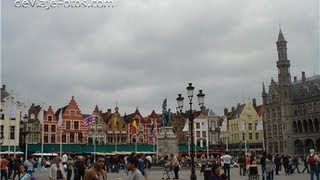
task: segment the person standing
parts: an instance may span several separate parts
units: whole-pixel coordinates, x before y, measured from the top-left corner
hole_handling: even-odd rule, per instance
[[[227,175],[228,179],[229,180],[230,180],[230,166],[232,158],[232,155],[231,157],[227,151],[225,154],[225,156],[224,154],[221,158],[223,162],[224,174]]]
[[[64,168],[59,157],[55,157],[54,159],[54,163],[50,166],[49,173],[49,179],[52,180],[66,180],[66,176]]]
[[[81,156],[79,156],[79,158],[75,161],[74,166],[74,180],[81,180],[81,177],[83,180],[85,172],[86,168],[85,161],[85,157]]]
[[[319,173],[317,169],[317,167],[316,167],[319,162],[319,157],[314,153],[314,149],[310,149],[310,153],[307,158],[308,159],[306,159],[309,165],[310,169],[310,180],[314,180],[315,175],[316,176],[316,180],[319,180]]]
[[[213,165],[212,163],[212,171],[210,175],[209,180],[222,180],[221,175],[220,177],[221,172],[220,165],[214,163]]]
[[[8,176],[7,167],[9,163],[9,161],[3,156],[1,156],[0,162],[1,178],[0,180],[4,179],[3,178],[3,176],[5,180],[8,180]]]
[[[142,154],[138,154],[137,158],[138,156],[138,166],[137,167],[139,171],[140,171],[143,176],[144,176],[145,172],[144,171],[145,166],[144,161],[142,158],[143,155]]]
[[[70,156],[67,161],[67,180],[70,180],[72,175],[73,168],[73,164],[74,164],[73,160]]]
[[[275,175],[279,175],[279,171],[281,170],[281,158],[279,154],[276,154],[275,158],[274,159],[275,167],[276,165],[275,171]]]
[[[203,174],[207,164],[207,157],[206,159],[205,155],[201,155],[200,160],[201,167],[200,165],[201,169],[200,170],[200,175],[202,175]]]
[[[266,165],[267,153],[264,151],[262,156],[260,160],[261,168],[262,176],[262,178],[263,180],[266,175]]]
[[[149,180],[151,165],[152,167],[152,157],[151,156],[147,156],[144,158],[145,170],[145,174],[144,178],[145,176],[145,180]]]
[[[26,173],[26,171],[24,165],[20,164],[22,165],[19,165],[17,174],[14,176],[14,180],[28,180],[30,179],[30,175]]]
[[[175,179],[179,179],[179,163],[178,159],[174,154],[170,154],[170,165],[173,169],[175,177]]]
[[[138,165],[138,159],[135,157],[130,157],[126,160],[128,161],[128,169],[130,172],[128,178],[128,180],[144,180],[144,179],[140,171],[137,169]]]
[[[34,168],[35,163],[37,163],[33,160],[32,156],[29,156],[27,160],[25,160],[24,164],[27,168],[27,173],[31,176],[33,176]]]
[[[107,176],[106,171],[102,168],[104,168],[105,160],[104,156],[100,155],[96,155],[95,163],[94,163],[93,167],[92,167],[86,171],[84,176],[84,180],[107,180]]]

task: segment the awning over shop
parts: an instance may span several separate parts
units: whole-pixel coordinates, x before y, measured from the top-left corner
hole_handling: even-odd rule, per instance
[[[14,148],[14,146],[10,146],[10,151],[14,152],[15,151],[22,151],[19,146],[15,146]],[[0,150],[2,151],[0,152],[9,151],[9,146],[1,146]]]
[[[62,147],[62,152],[81,153],[89,153],[94,152],[94,147],[93,145],[79,144],[63,144]],[[115,145],[97,145],[96,148],[96,152],[102,152],[111,153],[116,151],[116,149]],[[60,144],[44,144],[43,151],[43,152],[47,153],[58,152],[60,151]],[[131,152],[135,151],[135,147],[136,148],[134,144],[129,144],[131,145],[124,144],[126,145],[117,145],[117,151],[122,152]],[[154,150],[155,149],[153,145],[145,144],[138,144],[137,147],[137,151],[140,152],[153,152]],[[28,147],[28,152],[34,153],[38,152],[41,152],[41,144],[29,144]]]

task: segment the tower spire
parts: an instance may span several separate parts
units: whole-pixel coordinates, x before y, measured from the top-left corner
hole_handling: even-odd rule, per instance
[[[283,34],[281,29],[281,25],[279,23],[280,28],[277,42],[286,42],[286,41]]]

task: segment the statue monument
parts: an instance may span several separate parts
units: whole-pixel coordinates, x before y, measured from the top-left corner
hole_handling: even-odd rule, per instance
[[[178,142],[176,136],[173,131],[172,122],[172,114],[170,109],[167,110],[167,98],[164,99],[162,106],[162,114],[161,127],[159,131],[158,138],[158,152],[160,156],[164,155],[164,154],[168,155],[172,153],[175,154],[179,153],[178,152]]]

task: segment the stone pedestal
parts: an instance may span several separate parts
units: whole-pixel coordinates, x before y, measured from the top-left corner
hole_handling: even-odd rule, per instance
[[[176,136],[173,131],[173,127],[161,127],[159,131],[160,131],[158,135],[158,151],[160,156],[166,155],[170,155],[171,153],[176,154],[178,153],[178,141]]]

